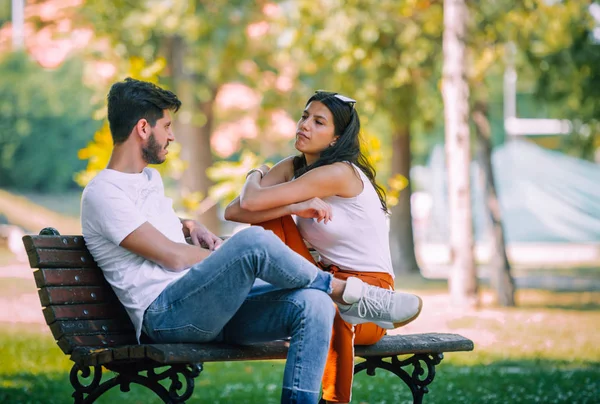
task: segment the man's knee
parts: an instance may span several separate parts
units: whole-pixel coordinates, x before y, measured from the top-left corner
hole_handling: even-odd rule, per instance
[[[259,226],[251,226],[235,234],[230,241],[233,241],[242,247],[257,247],[264,246],[270,242],[274,241],[279,239],[270,230],[266,230]]]

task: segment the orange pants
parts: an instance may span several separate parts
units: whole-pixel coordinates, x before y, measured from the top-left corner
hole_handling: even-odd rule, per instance
[[[350,402],[354,367],[354,345],[372,345],[379,341],[385,334],[386,330],[372,323],[365,323],[357,325],[352,325],[344,321],[337,310],[334,322],[332,338],[324,373],[323,382],[323,399],[332,402]],[[257,224],[268,230],[272,230],[281,240],[293,250],[312,262],[315,262],[304,242],[291,216],[286,216]],[[341,270],[334,266],[322,269],[332,273],[335,278],[344,280],[350,277],[358,277],[366,283],[388,289],[393,287],[393,279],[390,274],[379,272],[362,272]]]

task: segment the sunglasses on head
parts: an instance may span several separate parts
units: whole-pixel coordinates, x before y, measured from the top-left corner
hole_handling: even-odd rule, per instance
[[[357,101],[349,97],[339,94],[335,92],[331,92],[323,90],[318,90],[314,93],[320,94],[324,94],[333,96],[343,102],[349,105],[353,108]]]

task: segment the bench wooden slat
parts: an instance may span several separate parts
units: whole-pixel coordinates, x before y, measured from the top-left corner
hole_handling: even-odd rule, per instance
[[[86,304],[70,305],[62,305],[50,306],[43,309],[44,316],[48,325],[52,324],[54,321],[67,320],[80,320],[103,319],[119,319],[128,318],[124,308],[115,302],[115,303]]]
[[[86,247],[83,236],[79,235],[73,236],[60,236],[38,235],[28,235],[23,237],[23,242],[27,251],[29,251],[41,248],[58,249],[67,249],[74,250],[72,249],[86,250]]]
[[[103,365],[113,361],[127,361],[147,359],[146,350],[147,345],[125,345],[117,347],[102,348],[80,347],[75,347],[71,353],[70,359],[77,364],[84,366]],[[110,351],[110,355],[106,353]]]
[[[74,335],[61,337],[57,342],[58,345],[64,353],[69,354],[73,351],[74,348],[82,346],[85,347],[116,347],[118,346],[135,344],[137,342],[134,333],[129,333],[127,334],[107,334],[85,335]]]
[[[87,268],[95,268],[97,266],[90,253],[86,250],[70,250],[48,249],[37,249],[28,251],[29,264],[33,268],[78,268],[82,267]]]
[[[42,305],[45,306],[65,304],[73,304],[111,302],[116,300],[116,297],[110,288],[102,286],[62,286],[60,287],[47,287],[41,288],[38,292]]]
[[[161,364],[227,361],[285,359],[287,352],[287,342],[280,341],[266,343],[248,346],[237,346],[218,344],[155,344],[147,346],[147,357]],[[435,353],[461,351],[469,351],[473,349],[473,342],[459,335],[433,333],[429,334],[421,334],[386,336],[374,346],[356,346],[355,355],[360,357],[379,356],[388,356],[419,353]]]
[[[47,286],[85,286],[108,285],[100,269],[96,268],[42,268],[34,271],[34,277],[37,287],[40,288]]]
[[[414,334],[404,335],[386,336],[375,345],[355,347],[355,356],[365,357],[421,353],[434,353],[464,351],[472,351],[474,348],[474,342],[458,334],[434,333],[429,333],[425,334]]]
[[[244,346],[240,346],[221,344],[157,344],[147,345],[147,357],[161,364],[227,361],[258,360],[281,359],[286,358],[288,347],[287,341],[273,341],[254,345]]]
[[[110,319],[106,320],[89,320],[67,321],[56,321],[49,326],[53,335],[57,340],[65,335],[81,335],[103,333],[134,333],[133,325],[129,319]]]
[[[139,359],[148,358],[160,364],[189,363],[225,361],[244,361],[278,359],[285,359],[287,355],[288,345],[287,341],[275,341],[249,346],[239,346],[223,344],[157,344],[135,345],[113,348],[89,348],[83,347],[75,348],[72,354],[71,359],[78,363],[87,364],[104,364],[107,357],[106,351],[113,351],[112,359]],[[375,356],[394,356],[403,354],[457,352],[473,350],[473,341],[456,334],[429,333],[427,334],[417,334],[386,336],[374,346],[355,346],[355,356],[364,358]]]

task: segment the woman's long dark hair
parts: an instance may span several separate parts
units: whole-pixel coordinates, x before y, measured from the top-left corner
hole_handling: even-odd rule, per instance
[[[314,168],[339,162],[350,162],[358,166],[367,177],[375,189],[380,200],[383,212],[389,213],[385,196],[385,190],[377,184],[375,180],[376,172],[374,168],[362,152],[360,145],[360,121],[353,104],[341,100],[335,96],[335,93],[317,92],[307,101],[306,106],[313,101],[318,101],[322,103],[331,111],[334,121],[335,135],[338,137],[334,145],[328,147],[322,151],[318,160],[311,165],[307,165],[306,160],[304,155],[297,156],[293,159],[294,175],[297,178]]]

